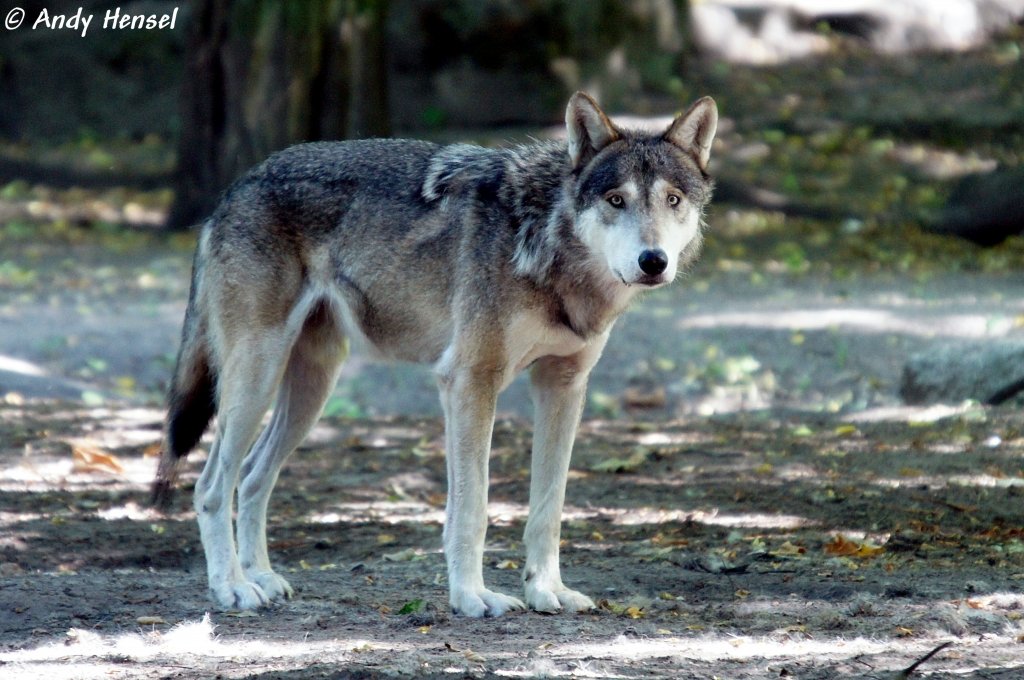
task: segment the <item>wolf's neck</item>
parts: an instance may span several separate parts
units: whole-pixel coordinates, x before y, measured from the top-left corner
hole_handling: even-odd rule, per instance
[[[576,235],[570,207],[567,200],[554,207],[547,223],[521,225],[517,246],[515,262],[517,273],[529,279],[539,288],[550,291],[556,303],[551,315],[554,320],[565,325],[581,338],[588,339],[603,332],[625,309],[635,292],[612,277]]]
[[[505,203],[511,208],[517,228],[513,261],[516,273],[532,281],[535,286],[553,292],[560,306],[552,312],[553,317],[585,339],[604,331],[625,308],[634,293],[613,278],[602,263],[598,263],[576,234],[573,201],[569,188],[571,168],[564,143],[543,143],[507,150]]]

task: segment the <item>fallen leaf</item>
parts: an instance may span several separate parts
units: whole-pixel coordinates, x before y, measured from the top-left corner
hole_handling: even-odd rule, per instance
[[[457,648],[448,642],[445,642],[445,646],[449,651],[460,654],[467,659],[474,662],[479,663],[485,662],[485,658],[468,648],[463,650]]]
[[[503,561],[496,564],[494,568],[501,570],[517,570],[519,567],[518,563],[509,559]]]
[[[73,472],[103,472],[115,474],[124,474],[124,467],[114,455],[95,446],[82,443],[72,443]]]
[[[398,614],[405,615],[417,612],[423,609],[425,602],[421,599],[415,599],[404,604],[399,610]]]
[[[625,390],[622,397],[624,405],[628,408],[637,409],[649,409],[661,408],[665,406],[667,402],[666,392],[664,387],[659,387],[652,390],[643,390],[639,388],[632,387]]]
[[[824,546],[824,551],[828,554],[833,556],[854,557],[866,558],[867,557],[872,557],[884,552],[884,547],[849,540],[841,534],[837,534],[831,541]]]
[[[411,548],[392,553],[387,553],[383,555],[383,560],[393,562],[413,561],[418,555],[415,549]]]
[[[610,612],[616,615],[620,615],[626,612],[626,606],[606,599],[601,599],[597,604],[599,608]]]
[[[639,619],[644,617],[644,613],[642,608],[635,606],[630,606],[625,610],[625,614],[632,619]]]
[[[160,625],[166,623],[162,617],[158,616],[140,616],[136,618],[136,623],[143,626],[150,625]]]
[[[648,450],[641,448],[636,451],[628,458],[612,458],[593,465],[590,469],[595,472],[618,473],[626,473],[635,471],[638,468],[648,459]]]
[[[794,545],[790,541],[786,541],[776,549],[769,552],[770,555],[778,557],[794,557],[806,554],[806,548],[802,546]]]

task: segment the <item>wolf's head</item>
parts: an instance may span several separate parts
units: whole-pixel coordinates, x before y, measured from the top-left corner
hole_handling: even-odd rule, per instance
[[[579,91],[571,98],[566,113],[570,157],[576,177],[574,207],[576,233],[597,259],[606,263],[609,275],[626,286],[655,287],[673,280],[681,264],[695,256],[701,243],[701,214],[710,197],[712,183],[705,171],[717,125],[717,106],[710,97],[701,98],[659,135],[618,129],[588,95]]]

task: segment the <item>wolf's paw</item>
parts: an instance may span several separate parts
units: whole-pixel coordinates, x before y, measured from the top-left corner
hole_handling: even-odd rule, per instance
[[[575,612],[587,611],[594,608],[595,604],[591,598],[577,591],[562,586],[552,589],[533,586],[529,583],[526,588],[526,599],[531,609],[544,613],[556,613],[560,611]]]
[[[525,609],[524,603],[516,598],[486,589],[478,589],[452,590],[450,600],[453,613],[475,618],[500,616],[511,610],[521,610]]]
[[[285,599],[291,599],[294,594],[294,590],[286,580],[272,571],[257,572],[247,573],[246,575],[249,580],[259,586],[269,601],[277,601]]]
[[[239,582],[228,583],[215,587],[211,586],[211,597],[222,608],[228,610],[251,610],[270,604],[270,599],[259,584],[246,581],[237,581]]]

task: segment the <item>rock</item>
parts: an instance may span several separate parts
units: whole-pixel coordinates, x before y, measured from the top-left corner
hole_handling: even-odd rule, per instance
[[[1021,191],[1024,186],[1024,166],[965,176],[955,187],[937,221],[928,227],[931,232],[955,235],[986,247],[997,245],[1009,237],[1024,232],[1024,196]]]
[[[910,357],[904,367],[900,392],[901,396],[907,404],[948,403],[971,399],[990,404],[1002,403],[1024,388],[1024,341],[1003,340],[972,343],[960,343],[939,345]]]

